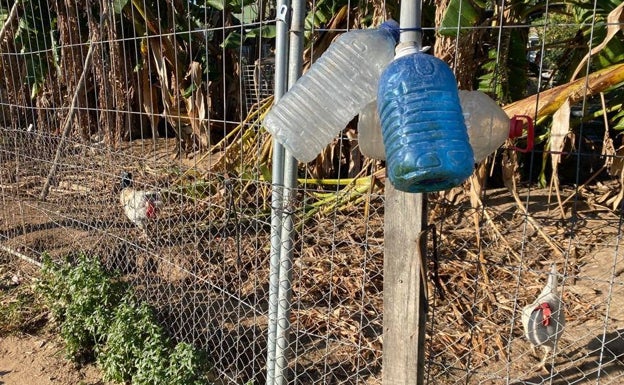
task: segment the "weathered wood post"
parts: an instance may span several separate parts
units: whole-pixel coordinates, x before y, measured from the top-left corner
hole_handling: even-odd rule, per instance
[[[425,252],[420,247],[419,237],[426,226],[426,195],[406,193],[396,190],[387,179],[385,188],[384,261],[384,280],[383,291],[384,295],[383,340],[383,358],[382,381],[383,385],[424,384],[424,349],[426,318],[426,297],[423,265]]]

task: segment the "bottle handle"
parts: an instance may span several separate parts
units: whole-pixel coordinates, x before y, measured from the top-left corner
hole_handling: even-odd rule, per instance
[[[510,120],[509,138],[512,139],[522,136],[523,130],[526,122],[527,128],[527,143],[526,148],[521,148],[514,146],[511,147],[511,149],[524,153],[528,152],[532,150],[534,145],[534,128],[533,121],[531,117],[527,115],[514,115]]]

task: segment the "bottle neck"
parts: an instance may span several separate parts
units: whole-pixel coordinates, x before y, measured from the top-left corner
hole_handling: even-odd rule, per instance
[[[416,44],[417,43],[412,41],[410,42],[402,42],[398,44],[395,50],[395,59],[405,56],[421,52],[421,51],[420,47]]]

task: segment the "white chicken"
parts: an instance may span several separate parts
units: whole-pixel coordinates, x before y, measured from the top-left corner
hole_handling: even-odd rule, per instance
[[[532,349],[535,354],[535,348],[541,346],[544,351],[544,356],[540,363],[539,368],[546,370],[546,362],[562,334],[565,326],[565,317],[562,301],[557,289],[558,283],[556,266],[552,264],[548,279],[546,284],[542,291],[534,302],[522,309],[522,323],[524,328],[524,332],[526,337],[532,345]]]
[[[132,174],[128,172],[123,172],[121,176],[121,185],[120,202],[128,219],[135,224],[138,228],[142,230],[143,235],[147,237],[147,223],[157,215],[161,201],[160,192],[152,190],[150,191],[137,190],[133,188],[133,183]]]

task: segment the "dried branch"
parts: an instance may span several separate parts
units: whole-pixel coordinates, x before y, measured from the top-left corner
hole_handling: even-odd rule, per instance
[[[86,74],[90,69],[91,62],[94,44],[92,42],[89,46],[82,73],[73,96],[68,115],[65,121],[62,134],[59,143],[57,147],[55,156],[45,183],[40,196],[40,200],[45,200],[49,192],[50,185],[52,180],[56,174],[59,162],[63,148],[64,148],[65,140],[71,128],[78,97],[84,87],[86,78]]]
[[[0,41],[2,41],[4,37],[4,36],[17,17],[18,13],[17,11],[18,9],[18,5],[22,3],[20,1],[16,1],[13,5],[8,16],[3,25],[1,30],[0,31]]]

